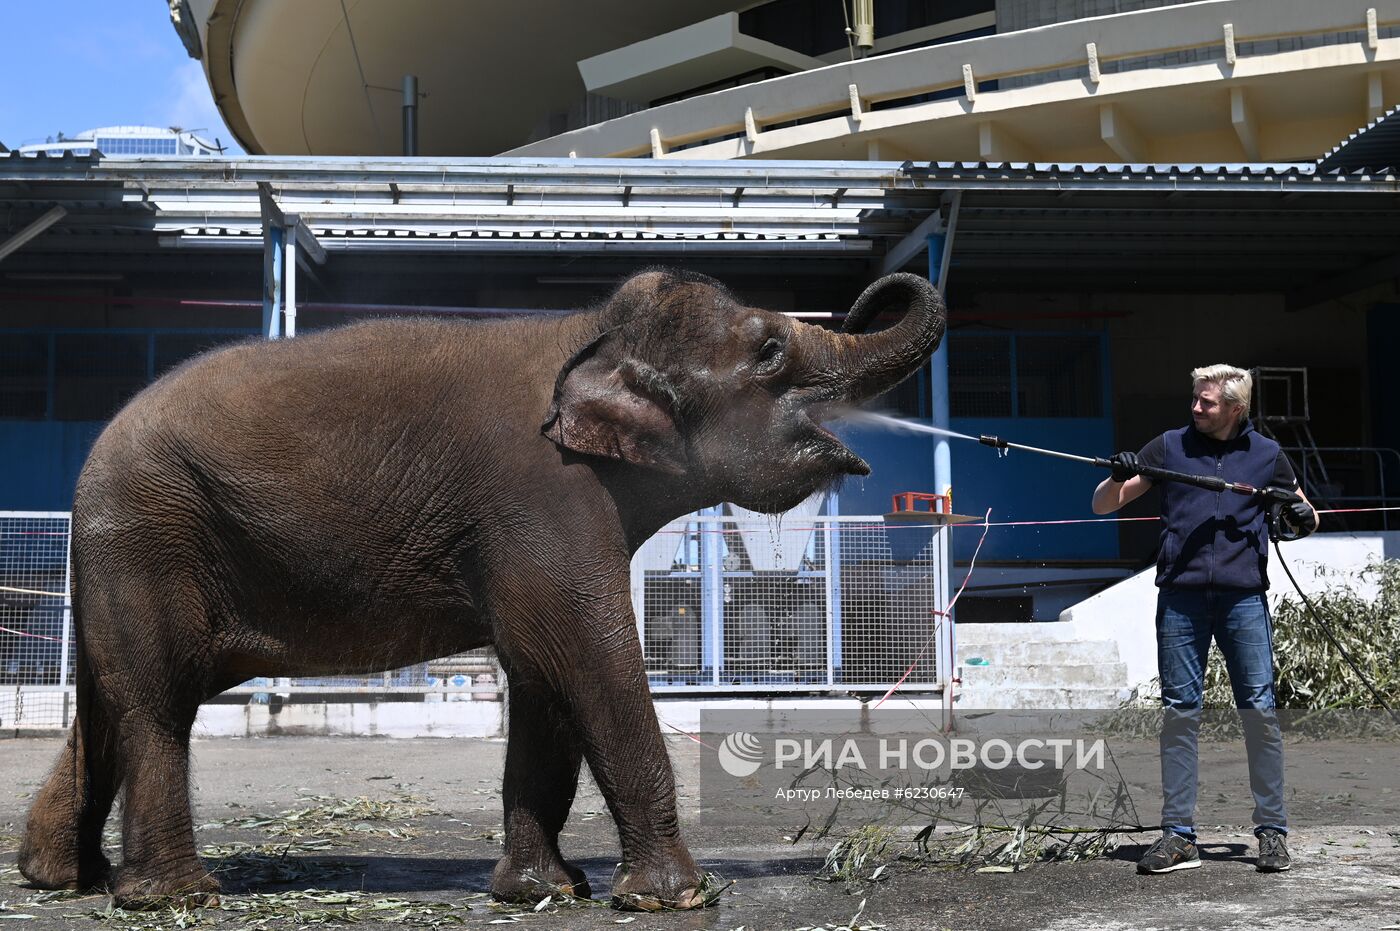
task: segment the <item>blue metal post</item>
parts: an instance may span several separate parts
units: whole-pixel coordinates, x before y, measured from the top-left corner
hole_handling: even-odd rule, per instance
[[[265,227],[264,256],[263,324],[262,332],[265,338],[272,339],[280,338],[281,332],[283,258],[283,241],[284,231],[281,227],[269,224]]]
[[[948,341],[945,333],[943,341],[930,359],[929,372],[929,387],[931,398],[931,422],[933,426],[946,430],[950,429],[948,362]],[[934,494],[947,494],[951,488],[951,456],[949,438],[941,435],[934,435]],[[946,289],[941,275],[945,266],[944,253],[949,246],[949,233],[945,232],[928,236],[929,280],[942,291]]]
[[[705,664],[712,670],[712,683],[719,686],[723,657],[723,543],[721,535],[722,525],[719,520],[698,522],[701,535],[702,613],[702,646]],[[717,518],[721,516],[722,506],[716,506],[700,511],[701,516]]]

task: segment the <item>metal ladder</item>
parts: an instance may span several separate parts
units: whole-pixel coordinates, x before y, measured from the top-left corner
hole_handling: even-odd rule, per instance
[[[1254,383],[1253,400],[1255,422],[1262,433],[1278,442],[1281,446],[1299,449],[1301,459],[1299,480],[1310,501],[1319,509],[1332,507],[1329,497],[1330,489],[1335,487],[1309,425],[1310,417],[1307,368],[1301,367],[1274,367],[1258,366],[1251,370]],[[1291,436],[1291,442],[1284,436],[1285,432]]]

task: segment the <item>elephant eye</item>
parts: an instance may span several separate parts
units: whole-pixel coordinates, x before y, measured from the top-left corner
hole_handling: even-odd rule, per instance
[[[760,374],[771,374],[781,368],[784,360],[784,353],[785,343],[776,337],[769,337],[758,351],[757,359],[756,372]]]

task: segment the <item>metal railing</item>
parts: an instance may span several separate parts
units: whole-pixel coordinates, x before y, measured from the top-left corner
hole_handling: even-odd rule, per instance
[[[880,516],[836,516],[834,500],[814,500],[778,519],[727,506],[676,520],[641,547],[632,564],[632,596],[652,690],[658,693],[784,693],[883,691],[902,676],[904,691],[939,691],[951,675],[952,624],[947,617],[948,528],[924,524],[889,524]],[[73,717],[73,620],[69,589],[69,513],[0,512],[0,733],[67,728]],[[483,649],[367,676],[259,678],[223,693],[215,702],[367,700],[498,700],[506,682],[492,649]]]
[[[1079,20],[888,54],[824,67],[678,101],[558,135],[514,149],[508,155],[571,155],[579,157],[662,157],[677,146],[701,144],[736,136],[733,145],[763,152],[765,127],[773,127],[774,145],[790,126],[835,118],[859,127],[874,104],[895,105],[959,87],[968,106],[979,96],[979,86],[1005,79],[1049,77],[1067,71],[1097,84],[1101,73],[1148,67],[1154,57],[1197,49],[1220,48],[1225,63],[1256,50],[1251,43],[1353,32],[1371,49],[1400,19],[1400,2],[1393,0],[1216,0]]]
[[[1355,508],[1372,506],[1382,508],[1400,505],[1400,495],[1393,495],[1390,490],[1400,478],[1400,450],[1378,447],[1315,447],[1290,446],[1282,448],[1294,461],[1300,463],[1302,473],[1299,477],[1306,492],[1317,507]],[[1379,511],[1372,520],[1383,530],[1389,530],[1393,519],[1389,511]],[[1354,518],[1347,522],[1349,526],[1357,525],[1358,520]]]

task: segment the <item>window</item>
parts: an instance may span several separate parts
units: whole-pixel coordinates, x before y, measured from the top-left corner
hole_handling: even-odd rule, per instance
[[[1017,337],[1016,346],[1018,416],[1026,417],[1102,417],[1102,396],[1100,380],[1100,338],[1092,335],[1023,335]]]
[[[1030,418],[1086,418],[1103,416],[1101,348],[1103,338],[1098,334],[1073,333],[1053,334],[968,333],[960,332],[949,337],[949,400],[951,416],[973,418],[1025,417]]]
[[[1011,336],[1002,334],[988,335],[971,335],[957,334],[949,338],[949,404],[951,416],[989,418],[1013,416],[1012,403]]]
[[[96,147],[105,155],[148,155],[177,154],[177,142],[175,138],[128,137],[100,137],[95,140]]]
[[[0,420],[41,420],[98,421],[107,419],[151,380],[191,357],[228,343],[249,338],[255,330],[186,330],[14,332],[0,331]]]
[[[888,393],[882,400],[876,402],[877,406],[891,407],[900,417],[923,419],[929,418],[931,413],[928,395],[928,367],[921,367],[916,373],[902,382]]]
[[[44,419],[47,415],[47,402],[49,342],[45,334],[0,334],[0,419]]]

